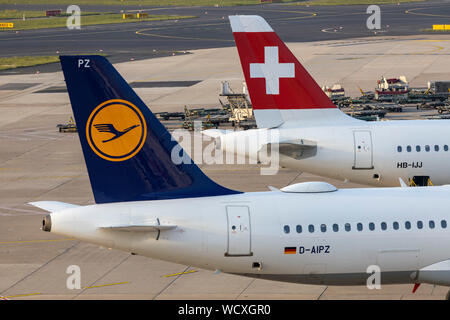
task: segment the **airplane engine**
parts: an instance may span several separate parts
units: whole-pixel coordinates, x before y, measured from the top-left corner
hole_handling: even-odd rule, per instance
[[[440,262],[436,263],[421,269],[415,274],[414,280],[418,283],[424,283],[433,284],[437,285],[450,286],[450,260]]]
[[[52,231],[51,230],[52,221],[51,223],[51,217],[50,215],[46,215],[43,220],[42,223],[42,230],[48,232]]]

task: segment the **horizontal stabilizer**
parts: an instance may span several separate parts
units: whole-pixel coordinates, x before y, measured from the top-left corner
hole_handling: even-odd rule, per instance
[[[400,176],[399,178],[400,185],[402,188],[407,187],[409,186],[403,181],[403,180]]]
[[[102,227],[99,229],[108,230],[120,231],[133,232],[154,232],[167,230],[174,229],[178,226],[176,225],[171,225],[149,224],[144,224],[142,225],[130,225],[114,226]]]
[[[77,205],[63,202],[55,201],[39,201],[37,202],[30,202],[29,204],[49,212],[54,212],[61,211],[66,209],[80,207]]]

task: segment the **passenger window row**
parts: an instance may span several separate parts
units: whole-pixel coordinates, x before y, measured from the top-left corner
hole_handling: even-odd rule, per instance
[[[421,146],[420,145],[416,145],[415,147],[415,151],[417,152],[421,152],[422,150]],[[424,151],[429,152],[430,152],[431,148],[429,145],[425,145],[424,147]],[[433,149],[434,149],[435,152],[439,152],[440,148],[439,145],[434,145]],[[407,146],[406,147],[406,152],[411,152],[413,148],[409,145]],[[402,146],[397,146],[397,150],[400,154],[403,150]],[[449,149],[448,145],[444,145],[443,148],[443,150],[447,152]]]
[[[401,224],[395,220],[392,224],[392,230],[398,230],[401,228]],[[352,231],[352,225],[349,223],[345,223],[342,228],[347,232]],[[315,225],[310,224],[306,227],[309,233],[315,233]],[[434,220],[428,220],[428,228],[433,230],[436,226]],[[388,224],[385,222],[380,222],[380,229],[384,231],[388,230]],[[409,220],[404,223],[404,229],[409,230],[412,228],[412,224]],[[322,233],[327,232],[327,224],[320,224],[319,229]],[[339,232],[340,228],[339,224],[333,224],[330,231]],[[417,229],[424,229],[424,222],[419,220],[416,224]],[[367,226],[370,231],[375,231],[376,227],[375,223],[371,222]],[[357,223],[355,227],[357,231],[363,231],[364,227],[362,223]],[[446,220],[441,220],[440,225],[442,229],[447,229],[447,224]],[[296,225],[296,233],[302,233],[303,229],[302,225]],[[289,234],[290,232],[290,226],[288,225],[283,226],[284,233]]]

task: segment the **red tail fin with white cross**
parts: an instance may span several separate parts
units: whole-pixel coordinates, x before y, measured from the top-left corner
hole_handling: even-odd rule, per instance
[[[279,126],[287,121],[328,119],[334,115],[342,120],[347,118],[332,102],[264,19],[259,16],[229,16],[230,21],[240,59],[256,118],[259,127],[275,127]]]

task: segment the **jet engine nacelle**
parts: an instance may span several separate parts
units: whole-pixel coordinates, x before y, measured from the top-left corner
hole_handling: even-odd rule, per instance
[[[418,283],[424,283],[433,284],[437,285],[450,286],[450,260],[440,262],[436,263],[421,269],[415,274],[414,280]]]

